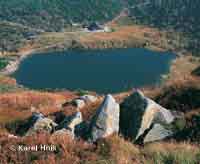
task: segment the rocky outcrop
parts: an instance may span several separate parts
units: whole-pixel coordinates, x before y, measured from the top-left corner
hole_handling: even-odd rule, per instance
[[[96,96],[90,95],[86,95],[82,96],[79,98],[87,103],[95,103],[93,102],[97,101],[98,98]]]
[[[194,70],[192,71],[192,75],[199,76],[200,76],[200,66],[198,67]]]
[[[174,114],[168,110],[159,105],[152,100],[144,96],[142,92],[138,91],[136,91],[121,104],[120,115],[120,130],[123,135],[128,138],[129,138],[134,141],[144,139],[144,142],[148,142],[156,140],[160,140],[167,137],[171,136],[173,133],[173,129],[167,129],[172,126],[175,120],[180,118],[177,113],[175,114]]]
[[[73,104],[79,109],[84,108],[82,107],[86,107],[84,106],[89,103],[93,103],[97,101],[98,98],[92,95],[86,95],[82,96],[72,101]]]
[[[77,138],[88,139],[88,141],[96,142],[99,139],[107,137],[115,133],[120,133],[126,138],[130,139],[136,143],[146,143],[164,139],[168,137],[172,136],[179,130],[183,128],[182,124],[185,120],[183,115],[176,111],[171,111],[164,108],[152,100],[144,96],[142,92],[136,90],[119,105],[116,101],[111,95],[107,95],[101,105],[97,110],[96,114],[92,118],[91,120],[82,120],[82,113],[78,112],[72,115],[68,116],[62,114],[59,119],[55,119],[56,123],[52,120],[43,116],[41,113],[34,113],[28,120],[26,126],[26,136],[29,136],[41,131],[45,131],[49,133],[53,133],[55,135],[69,135],[71,139]],[[86,96],[78,99],[86,103],[91,103],[96,101],[95,97]],[[21,129],[24,131],[24,128]]]
[[[38,120],[34,123],[33,127],[30,128],[26,134],[26,136],[29,136],[42,131],[47,131],[45,132],[52,133],[55,129],[55,128],[57,125],[55,122],[48,118],[39,118],[41,119],[36,119]]]
[[[31,117],[30,117],[25,121],[21,124],[19,126],[16,130],[16,132],[17,134],[22,136],[26,134],[29,129],[33,128],[34,124],[39,120],[44,118],[44,115],[41,113],[33,112]]]
[[[61,129],[66,129],[70,131],[72,136],[74,137],[75,135],[75,130],[77,125],[81,124],[83,120],[82,121],[82,116],[81,112],[79,112],[75,113],[75,114],[71,116],[67,116],[59,125],[56,129],[58,130]]]
[[[33,113],[31,119],[30,117],[30,121],[35,123],[37,120],[45,118],[43,117],[45,116],[41,113],[35,113],[37,112]]]
[[[114,133],[118,133],[119,129],[119,105],[111,95],[107,95],[104,100],[102,104],[98,110],[97,111],[90,124],[89,130],[90,138],[93,142],[101,138],[107,137],[108,136]]]
[[[147,134],[144,138],[143,142],[146,143],[155,141],[164,139],[168,137],[173,135],[173,131],[169,129],[166,128],[160,124],[154,124],[152,128]]]
[[[73,102],[74,105],[75,103],[75,106],[79,109],[83,108],[85,105],[85,101],[81,99],[75,99]]]

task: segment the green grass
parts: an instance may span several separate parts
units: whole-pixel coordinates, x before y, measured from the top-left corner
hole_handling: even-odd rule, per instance
[[[1,70],[7,66],[8,62],[8,60],[4,58],[0,58],[0,70]]]
[[[78,90],[76,91],[79,96],[83,96],[89,94],[89,92],[85,90],[80,89],[76,89]]]

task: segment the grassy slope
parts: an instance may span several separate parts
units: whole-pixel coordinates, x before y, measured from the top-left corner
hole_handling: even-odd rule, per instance
[[[165,31],[160,31],[156,29],[138,25],[118,25],[112,23],[108,25],[112,27],[113,31],[109,33],[99,32],[101,33],[87,33],[78,31],[70,32],[56,32],[44,33],[40,35],[36,38],[31,41],[31,47],[29,46],[27,47],[37,49],[54,48],[60,49],[75,48],[96,49],[115,48],[138,47],[145,47],[151,49],[160,51],[165,50],[169,50],[178,51],[180,48],[175,39],[170,44],[168,41],[169,34]],[[25,45],[24,49],[27,49]]]
[[[80,140],[76,142],[72,141],[68,135],[54,135],[50,136],[45,134],[36,135],[36,136],[19,139],[11,138],[9,140],[5,137],[1,137],[1,142],[5,143],[0,151],[1,155],[0,162],[5,163],[12,161],[14,163],[18,163],[20,159],[22,163],[28,162],[29,163],[35,163],[39,164],[46,163],[46,161],[50,161],[51,164],[61,163],[70,164],[73,160],[74,163],[87,164],[127,164],[138,164],[142,163],[149,164],[171,164],[175,163],[180,164],[198,164],[200,152],[199,147],[194,145],[191,145],[187,143],[175,143],[171,142],[150,144],[144,147],[139,147],[128,142],[121,138],[117,136],[112,136],[104,140],[99,141],[96,145],[92,145],[84,142]],[[57,146],[57,151],[51,152],[26,152],[13,153],[8,149],[12,145],[17,145],[21,143],[24,143],[24,145],[38,145],[43,144],[47,145],[52,144]]]
[[[166,141],[148,144],[143,147],[133,144],[125,140],[121,137],[115,135],[97,142],[97,144],[89,144],[81,140],[73,141],[66,135],[57,135],[39,134],[35,136],[19,138],[8,138],[6,130],[1,128],[0,135],[0,142],[4,143],[3,145],[3,149],[0,149],[1,159],[0,157],[0,162],[4,163],[11,162],[17,163],[21,161],[40,163],[45,163],[45,161],[50,160],[52,164],[57,163],[71,163],[71,161],[76,161],[77,163],[88,164],[102,164],[100,163],[117,164],[148,163],[153,164],[157,163],[161,164],[172,163],[185,164],[183,163],[198,164],[200,157],[200,150],[199,145],[188,141],[187,137],[179,139],[182,142]],[[41,93],[31,91],[33,92],[23,92],[4,94],[0,96],[1,104],[0,114],[1,114],[0,123],[1,127],[5,125],[12,133],[21,121],[30,116],[31,112],[30,111],[31,106],[34,107],[41,112],[50,117],[54,113],[61,112],[59,108],[56,107],[56,104],[62,103],[65,101],[69,101],[76,96],[72,94],[54,93]],[[9,147],[12,145],[17,145],[22,143],[26,145],[52,144],[57,146],[57,151],[53,152],[47,152],[39,153],[41,152],[14,153],[10,152]],[[194,120],[194,115],[190,119],[188,116],[187,128],[186,128],[187,136],[193,135],[193,137],[198,136],[198,123],[196,127]],[[99,103],[97,104],[89,105],[83,109],[84,118],[91,117],[92,114],[99,105]],[[176,91],[181,92],[182,89],[178,90],[175,86],[172,87],[176,89],[168,94],[161,94],[159,102],[162,104],[162,99],[169,103],[171,94],[177,95],[178,97],[182,94],[176,94]],[[75,109],[66,108],[62,110],[67,115],[71,113],[68,111],[74,111]],[[183,98],[185,97],[175,98],[178,103]],[[170,87],[166,87],[164,91],[169,91]],[[178,88],[184,88],[185,84]],[[196,96],[189,92],[190,96]],[[187,129],[191,129],[194,131],[188,131]],[[191,127],[190,123],[194,123]],[[184,102],[189,104],[191,102]],[[8,116],[4,118],[1,116]],[[91,108],[93,112],[91,114]],[[199,138],[197,138],[199,142]]]
[[[1,22],[0,20],[0,53],[5,53],[2,51],[11,51],[13,52],[18,51],[19,48],[23,47],[29,34],[29,33],[33,33],[37,34],[37,31],[33,30],[35,29],[30,29],[24,26],[19,25],[17,24],[5,22]]]
[[[60,109],[59,105],[76,97],[76,94],[68,92],[64,93],[60,92],[54,93],[30,91],[16,91],[16,92],[0,94],[0,124],[1,128],[0,133],[0,142],[3,143],[3,149],[0,149],[1,159],[0,157],[0,162],[4,163],[24,161],[28,162],[43,163],[47,160],[51,160],[51,164],[58,163],[70,163],[73,161],[84,164],[97,164],[101,163],[116,164],[148,163],[153,164],[157,163],[161,164],[172,163],[182,164],[187,163],[194,164],[198,164],[200,157],[200,152],[199,145],[195,142],[200,142],[199,137],[199,122],[200,110],[199,94],[200,85],[198,79],[191,81],[191,77],[181,83],[178,81],[175,85],[175,82],[157,90],[149,90],[149,95],[163,106],[175,110],[184,111],[187,121],[187,127],[176,136],[172,142],[171,140],[148,144],[143,147],[138,146],[131,143],[118,136],[111,136],[107,139],[101,140],[96,144],[89,144],[81,140],[73,141],[66,135],[57,135],[39,134],[35,136],[14,138],[12,139],[7,137],[8,133],[14,133],[18,126],[31,115],[31,111],[34,108],[52,119],[54,113],[69,115],[76,111],[74,107],[69,106]],[[58,150],[54,152],[47,152],[41,153],[37,152],[19,153],[14,153],[9,150],[10,145],[16,145],[23,143],[24,145],[49,144],[53,144],[57,146]],[[101,102],[93,104],[88,104],[85,108],[81,109],[84,119],[91,118]],[[191,62],[190,70],[194,69]],[[189,75],[189,70],[188,72],[182,73]]]

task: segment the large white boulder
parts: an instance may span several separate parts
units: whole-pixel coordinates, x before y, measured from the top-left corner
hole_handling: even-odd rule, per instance
[[[101,106],[100,107],[97,111],[90,124],[89,132],[90,134],[91,139],[93,142],[101,138],[104,138],[114,133],[118,133],[119,131],[119,105],[111,95],[107,95],[104,100]]]
[[[152,100],[144,96],[142,92],[139,91],[135,91],[132,95],[125,99],[123,103],[119,106],[121,107],[120,112],[120,131],[125,137],[129,138],[134,141],[145,137],[144,135],[146,135],[146,142],[152,140],[157,140],[165,138],[170,136],[174,133],[172,131],[168,131],[165,127],[169,127],[178,117],[179,116],[174,114],[171,111],[164,108]],[[152,139],[153,138],[154,135],[155,139]],[[147,139],[151,137],[151,139],[149,139]]]
[[[168,137],[173,135],[173,131],[169,129],[166,128],[160,124],[154,124],[152,128],[147,134],[144,138],[144,141],[142,142],[146,143],[155,141],[164,139]]]

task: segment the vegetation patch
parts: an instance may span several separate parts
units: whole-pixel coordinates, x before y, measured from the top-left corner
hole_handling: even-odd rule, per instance
[[[185,113],[192,110],[200,107],[200,98],[199,100],[200,94],[200,89],[198,86],[190,85],[182,86],[172,85],[174,86],[165,87],[160,95],[156,97],[156,101],[163,106],[169,109],[174,110],[180,111]]]
[[[19,91],[20,89],[20,88],[16,86],[4,84],[0,84],[0,93],[5,93]]]
[[[37,1],[31,0],[27,1],[23,0],[9,0],[11,1],[0,0],[0,20],[8,20],[13,22],[18,23],[31,27],[38,29],[43,29],[46,31],[59,31],[61,30],[70,24],[98,21],[103,22],[107,20],[111,19],[120,12],[122,6],[119,1],[107,0],[95,1],[87,0],[83,1],[81,0],[71,1],[67,0],[63,0],[43,1],[45,0]]]
[[[3,58],[0,58],[0,70],[4,69],[7,65],[9,63],[7,59]]]
[[[192,71],[192,74],[198,76],[200,76],[200,65],[199,67]]]

